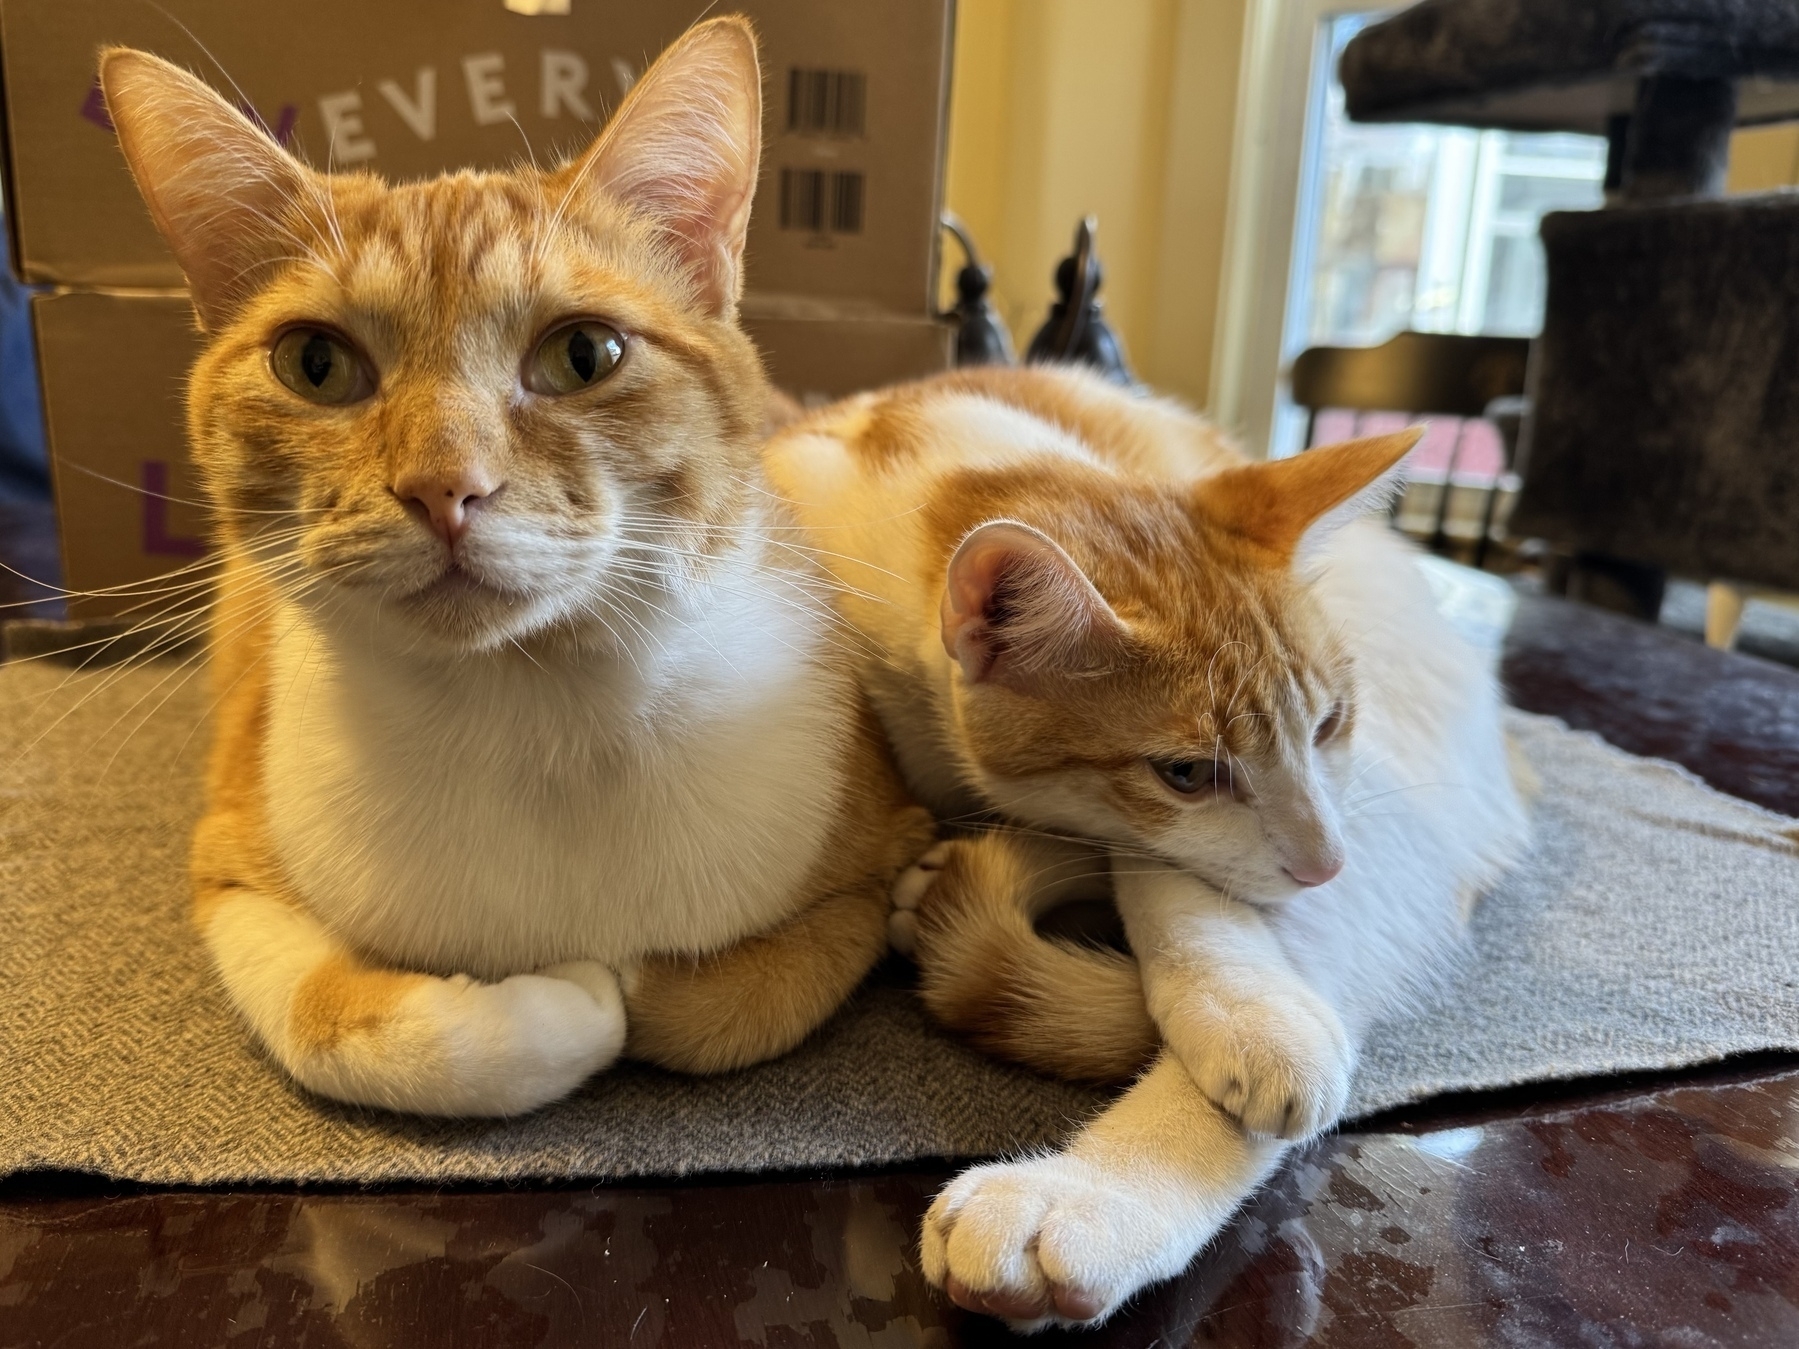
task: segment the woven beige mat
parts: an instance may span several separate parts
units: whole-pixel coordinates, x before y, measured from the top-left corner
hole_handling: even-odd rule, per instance
[[[718,1079],[691,1079],[630,1066],[597,1077],[571,1100],[508,1123],[420,1121],[329,1104],[295,1089],[257,1050],[217,987],[186,916],[185,851],[198,808],[207,703],[201,684],[166,666],[78,675],[56,667],[0,665],[0,1172],[63,1167],[152,1182],[450,1180],[619,1176],[865,1165],[916,1158],[985,1155],[1058,1140],[1104,1098],[988,1061],[927,1028],[897,967],[884,970],[819,1034],[786,1059]],[[1448,1090],[1686,1064],[1799,1042],[1799,824],[1708,790],[1677,767],[1632,758],[1550,720],[1516,714],[1512,725],[1544,780],[1535,856],[1477,912],[1474,957],[1457,983],[1431,1012],[1381,1028],[1366,1051],[1351,1105],[1360,1114]]]

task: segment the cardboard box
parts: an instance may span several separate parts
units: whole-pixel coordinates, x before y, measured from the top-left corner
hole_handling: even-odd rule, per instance
[[[144,595],[91,594],[140,582],[191,563],[206,553],[206,512],[187,454],[183,397],[187,372],[201,344],[186,293],[124,296],[90,291],[36,295],[32,306],[47,436],[61,537],[65,588],[90,596],[70,599],[69,615],[81,618],[118,615],[143,602]]]
[[[109,287],[179,287],[184,280],[152,227],[117,148],[94,77],[97,48],[111,42],[141,47],[188,66],[240,99],[280,139],[320,166],[365,167],[393,178],[426,176],[451,168],[504,166],[532,154],[541,163],[583,147],[636,75],[705,8],[684,0],[310,0],[298,9],[229,0],[4,0],[0,5],[0,56],[6,120],[6,194],[15,266],[26,282]],[[953,0],[740,0],[725,7],[750,14],[761,34],[765,77],[764,167],[748,247],[748,290],[856,301],[919,317],[933,306]]]
[[[947,370],[954,357],[955,326],[933,319],[864,314],[817,315],[774,312],[746,304],[742,324],[762,352],[770,378],[780,388],[811,406],[862,391]]]
[[[185,451],[182,387],[198,344],[181,274],[154,230],[118,150],[94,76],[98,47],[123,42],[193,67],[314,164],[368,168],[395,179],[554,157],[583,148],[646,63],[695,19],[693,4],[644,0],[308,0],[302,13],[232,0],[0,0],[7,218],[15,268],[25,281],[62,287],[32,303],[68,588],[89,593],[135,584],[203,557],[207,522]],[[954,0],[740,0],[761,34],[765,77],[764,163],[749,236],[745,322],[780,385],[813,402],[947,367],[952,333],[932,319]],[[91,594],[70,604],[76,617],[113,616],[141,603],[142,594]]]
[[[207,552],[207,511],[187,454],[183,394],[187,372],[201,345],[185,293],[127,294],[87,290],[40,294],[33,301],[41,383],[62,541],[65,586],[89,595],[70,601],[71,617],[90,618],[146,612],[144,593],[93,594],[132,585],[194,562]],[[745,315],[745,323],[780,386],[809,402],[825,401],[854,391],[947,368],[953,348],[953,327],[932,320],[861,314],[841,318],[813,312]]]

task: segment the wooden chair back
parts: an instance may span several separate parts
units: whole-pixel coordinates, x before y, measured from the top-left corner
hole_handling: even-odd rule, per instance
[[[1313,347],[1298,355],[1288,376],[1293,401],[1308,411],[1306,445],[1312,443],[1318,411],[1328,409],[1476,418],[1484,416],[1495,400],[1522,398],[1531,342],[1526,338],[1427,333],[1405,331],[1376,347]],[[1447,517],[1452,481],[1462,445],[1458,435],[1446,472],[1429,546],[1439,552],[1448,551]],[[1474,560],[1477,567],[1484,563],[1500,488],[1495,481],[1485,502]],[[1506,470],[1511,470],[1515,435],[1502,434]]]

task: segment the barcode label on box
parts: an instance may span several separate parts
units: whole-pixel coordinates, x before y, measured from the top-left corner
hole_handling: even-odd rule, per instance
[[[784,168],[781,172],[780,197],[780,227],[785,230],[797,230],[817,234],[857,234],[863,230],[865,175],[858,171],[836,171]]]
[[[788,131],[800,134],[859,137],[864,134],[866,95],[866,76],[859,71],[806,70],[790,68]]]

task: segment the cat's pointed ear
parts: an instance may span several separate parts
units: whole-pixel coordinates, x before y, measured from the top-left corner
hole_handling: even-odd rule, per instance
[[[1339,525],[1383,506],[1404,485],[1402,462],[1423,435],[1424,427],[1414,428],[1308,450],[1296,456],[1235,467],[1202,480],[1194,489],[1195,510],[1223,529],[1254,543],[1283,564],[1328,537]]]
[[[134,49],[115,47],[101,53],[100,78],[110,116],[131,171],[158,228],[188,279],[191,296],[205,328],[214,332],[226,324],[257,287],[262,269],[295,250],[290,226],[295,203],[320,191],[313,174],[201,80],[164,60]]]
[[[598,190],[639,210],[657,223],[695,284],[701,305],[719,317],[733,311],[741,290],[742,255],[758,175],[761,132],[761,88],[756,39],[748,20],[730,15],[698,24],[667,49],[637,82],[591,150],[561,172],[569,187]]]
[[[1052,539],[1026,524],[999,519],[977,527],[964,538],[949,562],[941,608],[941,637],[946,650],[960,664],[969,683],[995,682],[1025,693],[1041,686],[1043,679],[1087,673],[1103,668],[1126,634],[1124,624],[1074,560]]]

